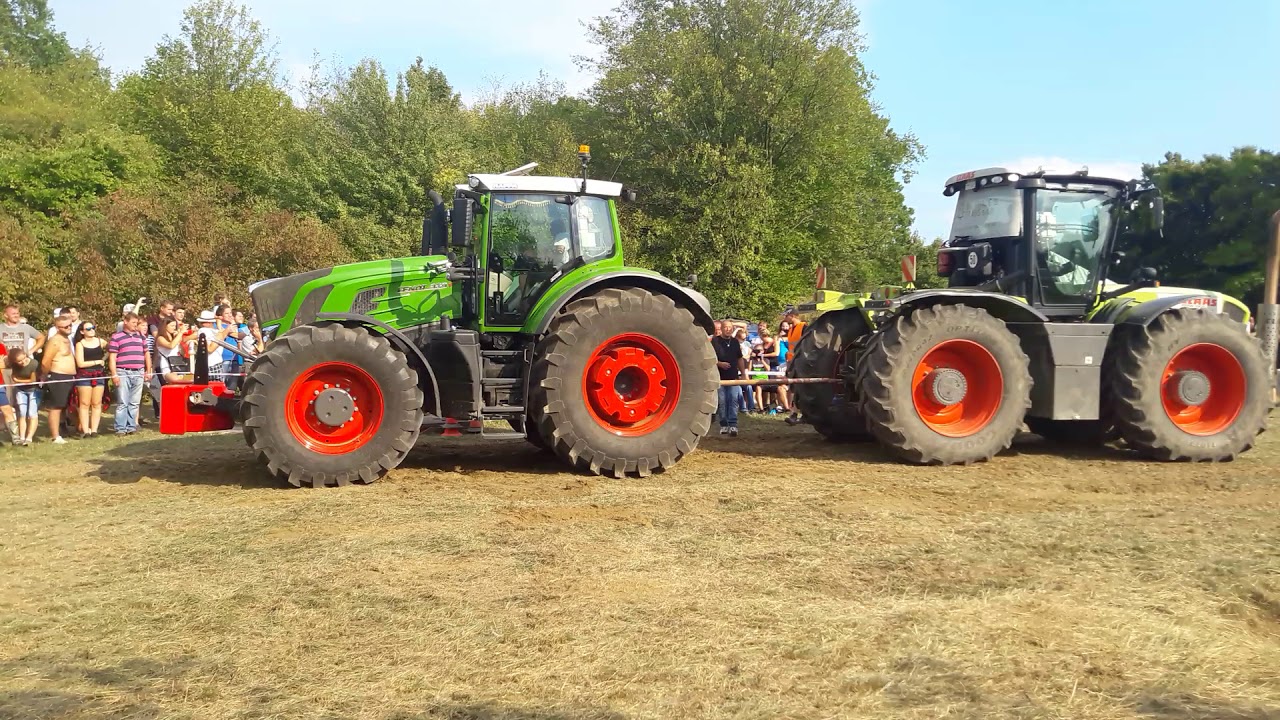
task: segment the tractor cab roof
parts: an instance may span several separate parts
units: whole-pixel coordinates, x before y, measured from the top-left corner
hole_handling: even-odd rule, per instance
[[[583,183],[581,178],[544,176],[489,174],[473,174],[468,176],[468,184],[456,186],[459,190],[511,192],[563,193],[572,194],[579,193],[582,189]],[[588,179],[586,187],[586,194],[590,195],[616,198],[621,196],[623,187],[621,183]]]
[[[1041,169],[1030,173],[1018,173],[1003,167],[989,167],[955,175],[947,179],[944,185],[944,194],[949,196],[961,190],[1007,182],[1012,184],[1022,177],[1037,177],[1052,183],[1060,183],[1106,185],[1121,188],[1125,187],[1130,181],[1121,179],[1089,175],[1087,166],[1074,173],[1049,173]]]

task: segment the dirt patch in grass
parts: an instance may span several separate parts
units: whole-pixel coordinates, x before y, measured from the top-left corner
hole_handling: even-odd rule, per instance
[[[316,491],[283,489],[259,474],[240,436],[107,439],[53,448],[0,448],[0,575],[0,718],[508,718],[512,720],[759,717],[1271,718],[1280,715],[1280,444],[1273,433],[1233,464],[1150,464],[1117,450],[1071,451],[1028,437],[994,462],[967,468],[914,468],[893,463],[873,447],[831,444],[777,421],[748,419],[736,440],[714,436],[669,474],[621,482],[575,475],[525,443],[425,440],[401,468],[373,486]]]

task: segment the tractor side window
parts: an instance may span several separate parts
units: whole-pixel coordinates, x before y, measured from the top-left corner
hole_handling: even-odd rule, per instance
[[[590,262],[611,256],[614,251],[614,237],[609,204],[605,198],[585,196],[578,199],[572,206],[573,221],[576,225],[580,251],[586,261]]]
[[[540,296],[547,283],[573,256],[569,232],[570,206],[556,201],[553,195],[495,193],[491,198],[489,213],[489,229],[488,278],[486,318],[490,325],[519,325]]]
[[[1036,253],[1042,297],[1046,305],[1090,304],[1100,266],[1100,257],[1111,228],[1114,198],[1104,193],[1043,190],[1036,193]]]

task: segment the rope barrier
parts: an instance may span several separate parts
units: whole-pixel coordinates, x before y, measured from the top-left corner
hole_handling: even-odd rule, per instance
[[[34,385],[40,388],[50,385],[65,383],[73,383],[84,382],[92,380],[102,380],[109,379],[113,376],[105,374],[97,378],[82,378],[74,377],[69,379],[59,380],[44,380],[33,383],[25,382],[14,382],[12,384],[15,389],[21,389],[24,387]],[[209,374],[211,378],[245,377],[248,373],[211,373]],[[191,371],[174,373],[172,372],[168,374],[189,375],[194,374]],[[153,370],[152,375],[160,374]],[[135,370],[131,372],[145,372],[140,370]]]

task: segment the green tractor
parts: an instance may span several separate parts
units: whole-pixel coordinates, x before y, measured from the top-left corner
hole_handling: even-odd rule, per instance
[[[714,327],[706,297],[650,271],[624,265],[616,201],[634,199],[634,192],[617,183],[586,179],[590,148],[581,147],[582,178],[530,176],[533,164],[504,174],[474,174],[455,189],[451,208],[432,190],[433,207],[424,220],[421,256],[356,263],[257,282],[249,291],[268,343],[251,363],[238,396],[199,374],[205,361],[197,359],[196,385],[166,386],[162,392],[162,431],[176,434],[232,427],[239,418],[248,443],[272,474],[294,485],[325,486],[374,481],[403,461],[423,431],[457,436],[470,433],[529,441],[583,471],[620,477],[664,471],[694,449],[709,429],[719,383],[709,339]],[[510,429],[495,431],[490,420]]]
[[[964,464],[987,460],[1008,447],[1023,426],[1055,442],[1097,444],[1120,440],[1145,456],[1158,460],[1225,461],[1250,448],[1265,425],[1273,379],[1260,347],[1248,332],[1249,311],[1241,301],[1218,292],[1159,286],[1155,269],[1139,266],[1123,283],[1112,280],[1126,261],[1122,250],[1127,233],[1162,228],[1163,202],[1154,186],[1087,174],[1019,174],[1003,168],[988,168],[951,177],[944,194],[958,197],[952,228],[937,257],[938,274],[949,279],[947,289],[908,290],[892,298],[868,294],[840,296],[840,306],[823,312],[806,327],[787,372],[791,378],[832,378],[831,384],[794,384],[795,404],[817,431],[832,440],[875,439],[905,461],[920,464]]]

